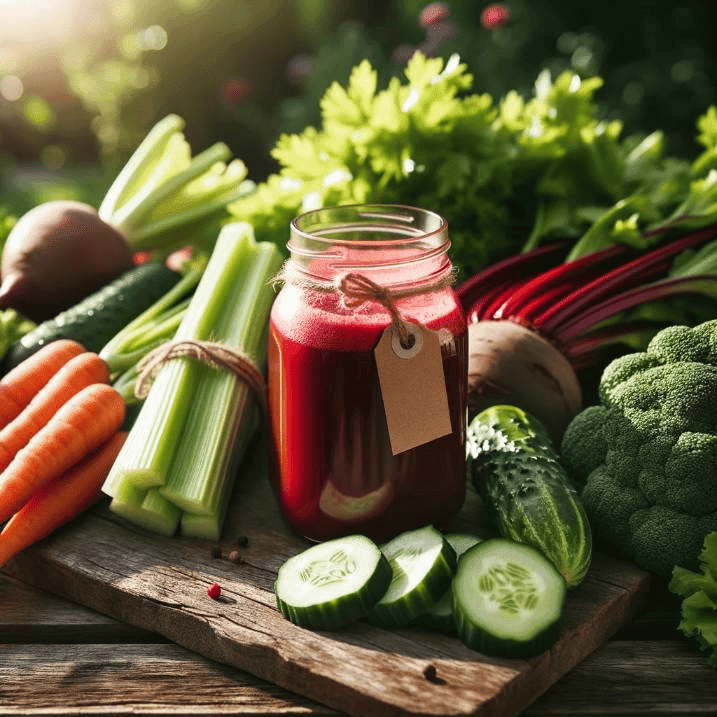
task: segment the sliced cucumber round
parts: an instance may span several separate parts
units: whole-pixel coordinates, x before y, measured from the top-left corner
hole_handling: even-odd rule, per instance
[[[279,569],[275,583],[276,604],[283,616],[299,626],[315,629],[335,630],[354,622],[365,616],[370,608],[386,591],[391,581],[393,573],[388,561],[376,544],[364,535],[350,535],[314,545],[301,553],[287,560]]]
[[[448,635],[456,635],[452,604],[452,592],[450,586],[434,606],[416,619],[416,624],[421,626],[440,631]],[[443,536],[455,551],[458,563],[463,553],[482,540],[476,535],[465,533],[448,533]]]
[[[461,557],[452,586],[452,601],[457,634],[466,645],[486,655],[505,657],[529,657],[538,654],[551,646],[559,634],[562,624],[567,584],[553,564],[533,547],[502,538],[490,538],[470,548]]]
[[[388,628],[400,627],[408,624],[420,615],[431,609],[450,586],[457,562],[455,551],[441,533],[429,525],[418,529],[404,532],[381,546],[381,550],[388,560],[393,573],[391,583],[383,597],[369,610],[368,619],[373,624]]]

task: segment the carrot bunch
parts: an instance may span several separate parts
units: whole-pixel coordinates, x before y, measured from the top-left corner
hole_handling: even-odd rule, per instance
[[[85,510],[101,497],[101,486],[127,434],[120,430],[124,420],[125,404],[119,393],[110,385],[107,365],[96,353],[86,351],[78,342],[63,339],[48,344],[0,379],[0,524],[6,522],[0,534],[0,567],[25,548],[41,539]]]

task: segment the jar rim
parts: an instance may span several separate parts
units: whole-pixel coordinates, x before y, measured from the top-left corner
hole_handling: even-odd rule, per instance
[[[396,247],[421,241],[430,244],[432,240],[437,240],[438,244],[433,250],[445,251],[450,244],[447,220],[436,212],[418,207],[400,204],[358,203],[318,208],[300,214],[291,221],[291,237],[288,243],[289,250],[293,252],[316,254],[322,251],[301,250],[292,239],[297,238],[316,245],[326,245],[327,249],[338,244],[357,244],[355,240],[341,238],[340,234],[344,232],[348,233],[362,227],[367,228],[372,226],[372,222],[382,221],[383,223],[373,225],[375,231],[388,233],[391,237],[381,239],[366,237],[365,242],[374,246],[389,246]],[[320,217],[328,218],[334,215],[334,222],[320,221]],[[423,220],[422,227],[417,226],[419,219]]]

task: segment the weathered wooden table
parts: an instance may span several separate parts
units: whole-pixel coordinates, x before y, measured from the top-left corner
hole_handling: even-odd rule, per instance
[[[187,715],[210,714],[255,715],[338,715],[335,711],[295,695],[238,670],[205,659],[150,632],[135,628],[46,593],[5,575],[0,575],[0,713],[28,715]],[[670,620],[656,613],[649,599],[635,620],[565,676],[523,713],[527,715],[686,715],[717,716],[717,675],[688,641],[679,638]]]
[[[677,597],[633,565],[606,555],[595,555],[589,576],[566,602],[566,625],[552,650],[529,661],[489,660],[461,645],[459,640],[411,628],[394,632],[362,625],[337,635],[312,634],[285,621],[274,607],[273,580],[281,561],[305,545],[287,530],[262,470],[242,475],[241,490],[227,519],[225,536],[243,537],[246,560],[238,565],[216,555],[216,546],[179,538],[165,538],[118,523],[103,505],[21,555],[0,572],[0,714],[41,715],[225,715],[341,715],[343,710],[365,717],[420,715],[503,717],[507,715],[681,715],[717,717],[717,676],[693,642],[676,631]],[[478,497],[470,493],[455,525],[468,530],[480,518]],[[212,601],[205,591],[212,580],[219,580],[225,590],[220,601]]]

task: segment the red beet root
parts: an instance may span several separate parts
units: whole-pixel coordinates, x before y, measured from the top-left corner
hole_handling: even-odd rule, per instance
[[[68,308],[133,266],[132,252],[124,237],[114,228],[99,218],[95,209],[81,202],[59,200],[44,203],[32,209],[20,218],[8,236],[3,252],[0,268],[0,309],[12,308],[36,322],[43,321]]]

